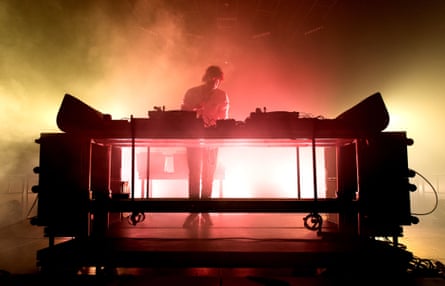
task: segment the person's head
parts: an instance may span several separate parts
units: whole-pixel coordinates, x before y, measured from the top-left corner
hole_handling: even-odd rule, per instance
[[[215,88],[219,85],[219,84],[224,78],[224,74],[222,70],[219,66],[211,65],[213,66],[209,66],[206,70],[205,73],[202,78],[202,81],[208,84],[213,84]]]

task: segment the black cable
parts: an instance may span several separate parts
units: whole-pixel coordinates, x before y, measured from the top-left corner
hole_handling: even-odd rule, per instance
[[[409,268],[408,270],[411,274],[422,277],[440,277],[445,279],[444,271],[445,269],[443,264],[439,261],[437,261],[429,259],[424,259],[416,257],[413,257],[409,264]]]
[[[418,172],[414,170],[415,174],[419,176],[429,185],[433,192],[435,197],[435,203],[434,207],[430,211],[423,213],[413,213],[413,215],[427,215],[431,214],[436,210],[438,206],[439,200],[438,196],[437,191],[428,179],[424,176]]]
[[[30,214],[36,205],[37,204],[38,196],[36,196],[31,207],[28,212],[26,217],[29,218],[30,218]]]

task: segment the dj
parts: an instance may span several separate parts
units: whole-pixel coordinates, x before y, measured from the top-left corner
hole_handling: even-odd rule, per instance
[[[223,70],[218,66],[211,65],[207,68],[202,78],[202,84],[191,88],[185,93],[181,109],[189,111],[196,111],[197,117],[202,120],[205,127],[214,126],[217,120],[228,118],[229,100],[227,93],[218,87],[224,78]],[[207,199],[211,198],[214,175],[217,163],[217,148],[203,147],[205,148],[193,147],[187,148],[187,156],[189,172],[189,199]],[[198,224],[198,213],[191,213],[184,223],[184,227],[189,227]],[[213,225],[209,214],[203,212],[202,217],[203,225],[208,226]]]

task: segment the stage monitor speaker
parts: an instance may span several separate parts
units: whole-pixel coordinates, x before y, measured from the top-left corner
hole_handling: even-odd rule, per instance
[[[65,94],[57,115],[57,119],[56,121],[58,126],[62,131],[75,133],[89,131],[101,130],[104,126],[104,120],[111,120],[111,116],[100,112],[86,104],[77,98],[69,94]]]
[[[344,127],[357,131],[361,133],[366,134],[377,133],[385,129],[389,123],[389,115],[386,106],[380,93],[378,92],[368,97],[351,108],[342,113],[335,118],[340,121]]]

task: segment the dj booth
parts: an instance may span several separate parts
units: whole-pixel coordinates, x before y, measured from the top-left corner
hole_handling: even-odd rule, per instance
[[[410,255],[397,248],[397,239],[403,235],[403,227],[417,222],[410,209],[410,193],[416,189],[408,180],[415,174],[408,168],[407,147],[414,142],[403,132],[384,132],[390,119],[381,95],[375,93],[333,119],[303,117],[297,112],[269,112],[258,108],[242,122],[231,119],[218,121],[216,126],[205,128],[193,112],[156,108],[145,118],[131,118],[127,120],[114,120],[67,93],[64,97],[56,120],[61,133],[43,133],[36,141],[40,146],[40,164],[34,170],[39,176],[39,184],[32,189],[38,194],[37,216],[32,219],[32,224],[44,227],[50,246],[37,252],[38,265],[45,269],[61,268],[76,269],[83,266],[110,267],[161,267],[165,266],[196,267],[265,267],[311,265],[318,267],[356,261],[359,256],[371,260],[384,254],[389,265],[406,265]],[[204,200],[196,200],[185,197],[169,198],[151,196],[149,182],[154,179],[172,180],[176,175],[186,179],[188,170],[181,168],[180,174],[159,172],[151,162],[157,160],[156,150],[160,148],[183,148],[194,147],[229,148],[238,146],[255,147],[294,148],[297,155],[294,159],[297,172],[310,167],[313,185],[311,198],[300,197],[299,182],[293,198],[233,198],[221,196]],[[315,232],[318,238],[313,241],[280,241],[280,248],[268,241],[256,242],[254,247],[247,242],[220,242],[202,239],[187,239],[173,245],[167,242],[138,239],[134,240],[110,234],[111,224],[126,213],[128,221],[136,228],[148,213],[286,213],[303,215],[304,228],[309,232]],[[326,178],[322,178],[328,187],[326,194],[320,195],[318,174],[317,151],[321,147],[324,153]],[[123,149],[130,150],[129,182],[122,179],[122,153]],[[298,155],[301,148],[310,148],[312,164],[302,164]],[[216,171],[215,180],[224,180],[224,172]],[[137,178],[144,182],[142,190],[135,187]],[[145,150],[141,159],[135,151],[139,147]],[[379,237],[390,238],[391,243],[380,243]],[[335,226],[333,230],[326,231],[326,225]],[[59,244],[58,238],[66,238]]]

